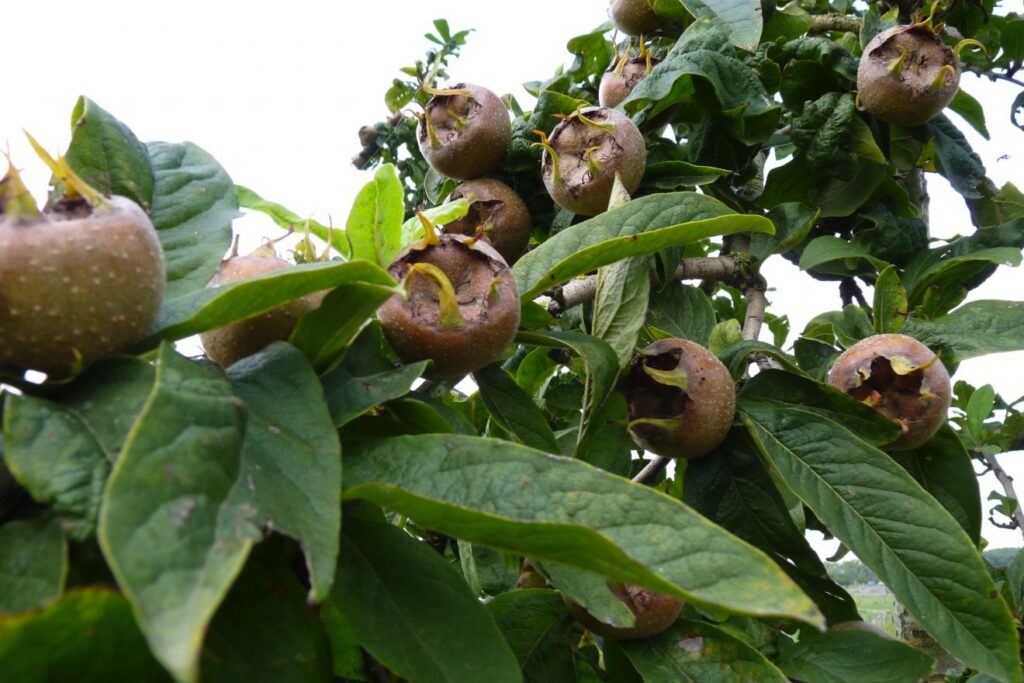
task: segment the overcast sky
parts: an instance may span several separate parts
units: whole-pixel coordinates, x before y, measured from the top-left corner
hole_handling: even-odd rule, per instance
[[[453,29],[475,28],[460,58],[450,68],[452,79],[482,84],[500,94],[511,93],[525,105],[530,101],[520,83],[547,78],[558,65],[572,62],[564,46],[569,38],[597,27],[604,19],[607,0],[520,0],[514,4],[459,0],[392,0],[386,3],[295,0],[291,2],[182,0],[172,3],[140,3],[135,0],[5,2],[3,43],[7,62],[0,99],[0,134],[37,197],[43,198],[48,174],[30,151],[20,131],[25,127],[52,151],[62,151],[70,139],[70,113],[77,97],[83,93],[129,125],[142,140],[193,141],[215,156],[235,181],[303,215],[343,225],[354,196],[369,176],[352,169],[348,159],[360,149],[355,131],[387,116],[382,96],[399,69],[422,57],[429,44],[423,37],[435,18],[446,17]],[[1016,88],[965,77],[964,88],[983,101],[994,143],[986,142],[971,129],[965,130],[997,184],[1024,177],[1024,133],[1009,124],[1009,106]],[[775,258],[765,270],[776,311],[788,313],[797,332],[813,314],[840,307],[837,290],[831,285],[817,286],[787,262]],[[956,377],[978,385],[990,383],[1010,401],[1024,394],[1024,352],[966,361]],[[933,235],[944,238],[973,231],[963,201],[937,176],[931,182]],[[1024,299],[1024,275],[1016,268],[992,278],[972,298]],[[281,233],[264,217],[252,216],[235,224],[253,241]],[[987,528],[994,546],[1021,545],[1021,535]],[[1002,456],[1024,487],[1022,453]],[[1006,7],[1022,12],[1021,0]]]

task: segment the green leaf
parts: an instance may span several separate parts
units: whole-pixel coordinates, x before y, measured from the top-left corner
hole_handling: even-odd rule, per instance
[[[152,345],[161,340],[176,340],[267,312],[289,301],[320,291],[344,285],[355,284],[383,287],[395,287],[395,282],[387,273],[368,261],[332,261],[298,265],[221,287],[203,288],[164,305],[147,339],[141,345]]]
[[[420,361],[397,369],[362,377],[353,376],[348,369],[341,367],[335,369],[322,378],[325,396],[335,427],[340,427],[377,405],[389,400],[400,398],[410,391],[415,380],[421,376],[429,361]]]
[[[930,347],[941,347],[950,354],[942,356],[944,361],[951,363],[992,353],[1024,350],[1024,302],[984,300],[965,304],[945,316],[932,320],[923,320],[913,317],[907,320],[903,333],[913,337]]]
[[[36,609],[59,598],[63,591],[68,567],[67,550],[60,522],[54,518],[38,517],[33,519],[9,521],[0,526],[0,615]]]
[[[352,259],[364,259],[385,268],[389,266],[401,249],[401,229],[404,213],[404,192],[395,167],[391,164],[384,164],[377,169],[372,180],[361,189],[354,202],[346,224],[346,234],[351,247]]]
[[[831,623],[859,618],[855,602],[842,588],[828,579],[826,570],[818,556],[794,522],[786,505],[775,484],[758,458],[755,447],[741,430],[733,430],[712,457],[694,459],[687,464],[683,492],[683,501],[712,521],[766,552],[813,599]]]
[[[273,529],[299,541],[305,553],[310,585],[310,602],[319,602],[325,598],[332,582],[336,563],[341,523],[341,511],[338,499],[342,476],[341,449],[337,432],[323,399],[323,388],[308,361],[293,347],[279,341],[259,353],[239,361],[227,371],[236,395],[244,401],[248,412],[239,478],[245,485],[235,487],[226,505],[231,509],[246,510],[259,526]]]
[[[756,261],[762,261],[770,255],[789,251],[803,242],[820,215],[820,211],[798,202],[788,202],[776,206],[767,213],[775,228],[775,235],[759,234],[751,235],[750,257]]]
[[[355,443],[346,455],[345,499],[364,498],[407,515],[430,528],[469,541],[583,569],[706,605],[717,605],[743,614],[783,615],[815,623],[820,618],[812,604],[767,557],[668,496],[574,460],[546,454],[508,442],[457,435],[421,435]]]
[[[64,387],[51,400],[25,395],[7,397],[4,413],[3,435],[6,446],[5,461],[15,479],[28,490],[36,501],[51,505],[63,519],[71,538],[84,540],[93,534],[107,477],[152,386],[155,373],[149,364],[135,358],[109,358],[97,362],[71,384]]]
[[[74,171],[91,186],[108,196],[117,195],[129,198],[146,210],[152,207],[154,191],[154,171],[146,148],[128,127],[87,97],[79,97],[71,115],[72,140],[64,156]]]
[[[164,250],[167,269],[167,287],[164,300],[165,307],[179,298],[205,287],[216,271],[231,242],[231,221],[239,216],[237,195],[231,178],[212,156],[192,143],[177,144],[156,142],[146,144],[155,179],[151,215]]]
[[[978,198],[982,196],[978,188],[986,178],[985,168],[980,158],[970,145],[963,133],[942,113],[925,124],[935,139],[936,162],[940,173],[945,176],[956,191],[967,198]]]
[[[606,343],[589,335],[575,332],[547,331],[543,332],[521,332],[517,334],[516,341],[521,344],[571,349],[584,360],[587,375],[582,410],[582,418],[577,440],[577,451],[587,438],[593,423],[593,418],[604,405],[614,388],[619,372],[618,359],[613,349]]]
[[[984,111],[982,104],[961,87],[948,107],[958,114],[987,141],[991,138],[986,126]]]
[[[135,621],[129,603],[119,594],[111,590],[94,588],[71,591],[59,601],[39,611],[25,613],[0,619],[0,669],[7,680],[23,682],[48,682],[107,683],[111,681],[134,681],[159,683],[170,680],[150,653]]]
[[[1024,548],[1015,555],[1015,556],[1007,568],[1006,573],[1006,579],[1009,584],[1010,590],[1019,612],[1024,602]]]
[[[902,330],[909,311],[908,295],[900,280],[900,275],[895,266],[888,266],[879,275],[874,286],[873,317],[873,326],[876,333],[897,333]]]
[[[761,37],[763,22],[760,0],[681,0],[682,3],[693,16],[716,20],[716,24],[723,27],[733,45],[749,52],[755,51]]]
[[[743,340],[726,347],[719,355],[735,380],[740,380],[750,364],[749,357],[754,354],[759,354],[769,356],[777,360],[782,367],[791,373],[798,375],[806,376],[803,370],[796,364],[796,360],[777,347],[766,342]]]
[[[683,187],[709,184],[724,176],[731,174],[731,170],[715,167],[698,165],[683,161],[675,160],[655,162],[651,163],[646,167],[641,185],[642,188],[650,188],[660,190],[675,190]]]
[[[783,644],[779,665],[787,676],[808,683],[913,683],[928,676],[934,662],[933,658],[901,641],[883,637],[869,632],[850,629],[820,633],[802,628],[798,642],[794,643],[784,638],[779,640]]]
[[[496,364],[492,364],[473,373],[473,377],[478,386],[484,404],[494,421],[504,430],[510,433],[519,443],[550,453],[560,453],[555,436],[543,413],[528,394],[517,384],[513,378]]]
[[[820,270],[845,274],[851,267],[850,261],[866,261],[872,270],[877,271],[884,270],[888,264],[876,258],[866,250],[838,237],[826,235],[814,239],[807,244],[802,253],[799,266],[803,270]],[[823,270],[824,267],[837,261],[842,263]]]
[[[461,198],[456,200],[447,202],[439,206],[425,209],[420,211],[431,225],[443,225],[463,217],[468,213],[469,203],[466,199]],[[411,244],[424,237],[424,228],[419,216],[414,216],[402,224],[401,229],[400,245],[403,249]]]
[[[842,217],[851,215],[869,201],[889,175],[888,166],[858,159],[856,169],[849,180],[828,175],[812,174],[802,154],[797,154],[789,163],[771,170],[768,174],[764,192],[757,201],[762,207],[771,208],[787,202],[798,202],[820,209],[822,217]]]
[[[671,283],[662,290],[651,293],[650,306],[647,315],[647,323],[676,337],[690,340],[705,346],[716,323],[715,313],[710,300],[706,294],[697,287],[685,285],[677,281]]]
[[[685,619],[679,621],[667,631],[652,638],[616,643],[643,678],[644,683],[677,683],[682,680],[703,683],[745,683],[749,681],[768,683],[786,683],[786,676],[756,649],[746,642],[722,629],[707,623]]]
[[[202,634],[244,562],[252,544],[260,535],[250,511],[229,505],[234,487],[248,485],[239,479],[245,422],[244,404],[233,394],[230,384],[218,368],[190,362],[164,345],[160,352],[155,385],[108,481],[99,520],[99,538],[105,559],[130,602],[155,656],[182,683],[196,682]]]
[[[908,471],[914,479],[942,505],[964,530],[976,546],[980,543],[982,522],[982,506],[978,480],[973,468],[971,458],[953,429],[948,424],[943,426],[935,436],[924,445],[911,451],[892,453],[891,457]]]
[[[554,591],[538,589],[529,589],[503,593],[487,603],[487,608],[492,614],[518,661],[526,683],[551,683],[574,680],[575,670],[573,659],[573,622],[560,596]]]
[[[293,330],[289,341],[303,352],[318,371],[325,371],[334,366],[348,346],[381,305],[397,292],[396,287],[370,282],[342,283],[326,296],[320,306],[302,316]]]
[[[997,592],[971,539],[954,519],[898,465],[864,439],[864,431],[851,431],[840,424],[848,416],[822,407],[829,394],[821,387],[819,400],[806,402],[788,387],[779,387],[779,372],[766,371],[751,379],[740,393],[738,409],[759,450],[786,483],[850,550],[880,577],[898,599],[942,647],[969,666],[1015,681],[1021,681],[1016,634],[1009,611]],[[815,384],[803,379],[806,393],[813,393]]]
[[[966,411],[966,430],[975,443],[980,444],[984,442],[984,424],[992,412],[995,402],[996,395],[992,386],[988,384],[978,388],[971,394]]]
[[[856,156],[850,148],[853,132],[853,122],[857,118],[855,114],[854,97],[849,93],[829,92],[812,101],[806,102],[800,115],[793,118],[791,137],[793,144],[804,152],[804,157],[808,170],[816,175],[824,173],[849,180],[856,169]]]
[[[721,322],[715,325],[709,334],[707,347],[713,354],[718,355],[723,354],[729,349],[743,342],[742,332],[740,324],[736,319],[732,318]]]
[[[552,584],[557,589],[567,598],[580,605],[598,620],[617,628],[628,628],[636,625],[636,616],[615,594],[604,577],[584,570],[552,562],[543,564],[542,568]]]
[[[286,230],[294,230],[300,233],[307,228],[314,235],[328,244],[345,258],[350,257],[350,247],[344,230],[331,228],[311,219],[302,217],[283,206],[265,199],[254,191],[246,187],[235,185],[240,207],[262,213],[268,216],[279,226]]]
[[[390,670],[414,683],[462,683],[475,680],[499,683],[522,681],[522,676],[515,658],[494,620],[453,567],[428,546],[393,526],[350,518],[346,522],[337,581],[330,596],[344,614],[365,649]]]
[[[242,681],[264,680],[276,683],[331,683],[333,678],[329,643],[323,626],[306,604],[305,591],[288,564],[288,547],[282,543],[270,543],[256,549],[213,619],[203,644],[202,679],[204,683],[236,683]]]
[[[604,265],[612,263],[626,257],[655,253],[667,247],[691,243],[708,237],[744,232],[772,233],[774,229],[770,221],[762,216],[734,214],[721,202],[706,196],[688,192],[657,194],[639,198],[561,231],[521,258],[512,269],[523,300],[530,300],[547,289]]]
[[[624,259],[598,269],[596,281],[591,335],[608,343],[616,352],[620,365],[624,366],[632,356],[647,313],[650,290],[650,257],[635,257]]]

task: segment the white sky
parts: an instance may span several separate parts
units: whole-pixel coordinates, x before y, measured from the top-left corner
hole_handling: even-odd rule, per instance
[[[194,141],[216,157],[235,181],[301,214],[343,226],[353,198],[369,176],[352,169],[348,159],[360,150],[355,131],[387,116],[382,96],[399,69],[422,57],[429,43],[422,37],[435,18],[446,17],[453,30],[475,28],[460,57],[450,68],[452,79],[480,83],[500,94],[513,93],[525,107],[530,102],[520,83],[547,78],[557,65],[572,61],[564,46],[569,38],[592,29],[604,20],[607,0],[520,0],[514,4],[459,0],[393,0],[388,3],[297,0],[291,2],[182,0],[172,3],[140,3],[136,0],[48,1],[5,2],[3,44],[7,62],[0,99],[0,145],[6,141],[31,190],[42,199],[48,175],[23,140],[24,127],[53,152],[64,150],[70,138],[70,112],[78,95],[86,95],[129,125],[142,140]],[[970,129],[966,132],[997,184],[1014,179],[1024,190],[1024,133],[1009,124],[1009,104],[1016,93],[1015,87],[965,78],[964,87],[983,102],[995,143],[987,143]],[[796,332],[816,313],[840,307],[835,285],[812,285],[807,276],[777,257],[765,270],[776,311],[788,313]],[[977,385],[992,383],[1008,400],[1024,395],[1024,353],[998,355],[964,362],[956,377]],[[933,234],[943,238],[972,231],[963,201],[937,176],[931,181]],[[1024,276],[1015,268],[990,279],[972,298],[1023,299]],[[251,240],[281,235],[269,219],[252,215],[235,223]],[[1021,544],[1021,534],[985,528],[993,547]],[[1024,457],[1016,452],[1002,457],[1024,489]],[[983,481],[983,496],[996,485],[990,476]],[[1021,0],[1006,6],[1022,12]]]

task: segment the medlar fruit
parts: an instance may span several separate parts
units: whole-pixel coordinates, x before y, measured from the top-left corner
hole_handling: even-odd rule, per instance
[[[469,180],[483,175],[497,168],[511,139],[511,124],[505,104],[491,91],[478,85],[459,83],[450,88],[428,91],[433,95],[419,124],[417,138],[420,150],[430,166],[443,175],[460,180]]]
[[[631,361],[627,383],[629,433],[637,445],[657,455],[674,458],[695,458],[705,455],[722,443],[731,427],[735,411],[735,387],[729,372],[719,359],[703,347],[689,340],[675,338],[659,340],[641,350]]]
[[[443,234],[433,239],[429,238],[405,250],[389,268],[389,273],[405,284],[406,296],[395,295],[380,307],[378,315],[384,334],[397,355],[406,363],[429,359],[433,362],[426,375],[436,378],[456,378],[485,366],[498,359],[514,338],[519,324],[520,306],[516,285],[510,270],[500,254],[485,242],[457,234]]]
[[[462,218],[447,224],[443,227],[444,232],[475,236],[479,232],[482,238],[492,245],[510,265],[526,252],[532,230],[532,221],[527,206],[520,196],[506,184],[493,178],[479,178],[461,183],[449,194],[449,201],[464,198],[470,200],[468,213]]]
[[[613,0],[609,8],[609,16],[614,26],[620,31],[629,35],[635,36],[652,33],[662,26],[663,22],[662,18],[654,12],[650,0]]]
[[[882,446],[883,450],[898,451],[913,449],[927,442],[945,422],[951,399],[951,386],[949,374],[936,355],[925,345],[913,338],[899,334],[879,334],[861,340],[840,355],[829,372],[828,383],[899,423],[903,433],[896,441]]]
[[[632,627],[615,627],[599,620],[579,604],[567,599],[565,601],[571,615],[588,629],[594,633],[610,640],[634,640],[654,636],[666,630],[678,619],[684,604],[676,598],[631,585],[614,582],[609,582],[609,587],[618,599],[634,614],[636,621]]]
[[[641,54],[636,57],[623,56],[618,60],[602,76],[599,86],[598,96],[600,106],[611,108],[616,107],[628,97],[639,82],[646,78],[661,60],[655,59],[641,46]]]
[[[577,214],[592,216],[604,212],[608,207],[616,173],[620,176],[625,188],[631,195],[640,184],[646,165],[646,151],[642,134],[633,122],[619,111],[605,107],[585,107],[566,118],[555,127],[549,137],[538,130],[544,150],[542,161],[542,177],[548,193],[557,204]]]

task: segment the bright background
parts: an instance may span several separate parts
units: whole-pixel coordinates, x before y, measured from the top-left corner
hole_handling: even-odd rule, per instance
[[[382,96],[400,68],[421,59],[430,44],[423,38],[435,18],[447,18],[453,31],[474,28],[460,58],[450,65],[451,80],[479,83],[500,94],[511,93],[528,109],[531,99],[519,84],[549,77],[558,65],[572,63],[565,42],[603,22],[607,0],[520,0],[514,4],[472,0],[399,0],[360,3],[300,0],[290,2],[185,0],[147,3],[123,0],[7,2],[3,11],[5,68],[0,93],[0,136],[36,197],[44,197],[48,174],[26,145],[21,130],[25,127],[52,152],[63,151],[70,139],[70,112],[79,94],[88,96],[130,126],[141,140],[193,141],[211,153],[237,182],[301,215],[343,226],[353,198],[369,176],[352,168],[349,159],[360,150],[355,131],[388,116]],[[1024,189],[1024,133],[1010,124],[1009,109],[1018,87],[968,76],[963,87],[983,102],[993,142],[987,142],[966,125],[962,126],[998,186],[1011,179]],[[815,282],[778,257],[765,266],[774,310],[787,313],[797,333],[814,314],[841,307],[836,285]],[[965,361],[956,376],[979,386],[990,382],[1007,401],[1024,395],[1024,352]],[[931,176],[933,236],[946,238],[973,231],[964,203],[941,177]],[[1023,299],[1024,277],[1019,270],[1002,269],[971,298]],[[267,219],[255,214],[235,222],[250,244],[282,232]],[[986,525],[984,532],[992,547],[1021,546],[1021,534]],[[1024,494],[1024,456],[1015,453],[1002,456],[1004,467],[1017,476]],[[993,477],[983,478],[983,496],[998,486]],[[1022,0],[1013,0],[1004,8],[1024,12]],[[835,544],[816,544],[825,553]]]

